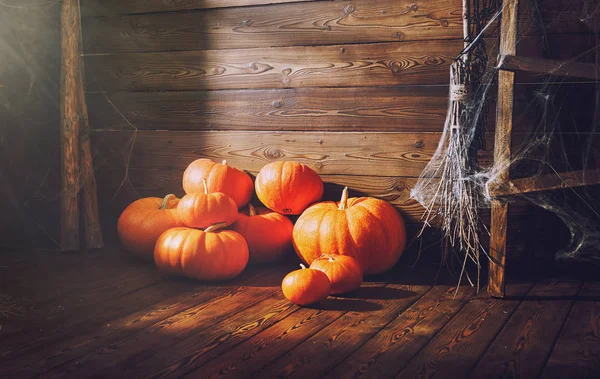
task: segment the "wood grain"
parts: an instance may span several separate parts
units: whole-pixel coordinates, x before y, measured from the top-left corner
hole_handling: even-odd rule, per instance
[[[475,368],[470,374],[470,378],[532,378],[537,377],[542,369],[558,335],[561,330],[582,283],[565,281],[564,282],[546,281],[535,285],[507,323],[504,328],[489,347]]]
[[[495,336],[499,332],[515,310],[520,305],[520,300],[498,300],[491,298],[487,299],[475,299],[468,303],[419,353],[395,378],[412,378],[416,377],[433,378],[446,378],[465,377],[469,371],[479,359]],[[516,288],[514,294],[524,294],[532,286],[525,284]]]
[[[62,186],[60,200],[61,215],[60,220],[61,225],[60,232],[60,251],[79,251],[79,205],[80,171],[79,132],[81,122],[80,118],[78,98],[75,93],[78,86],[82,86],[81,77],[81,71],[82,59],[79,53],[80,37],[80,30],[78,6],[78,2],[74,0],[66,0],[62,3],[61,18],[61,51],[62,55],[60,95],[61,99],[61,162]]]
[[[114,167],[124,167],[127,162],[130,169],[160,169],[164,170],[185,169],[190,162],[201,157],[220,161],[225,159],[233,165],[241,169],[257,172],[267,163],[278,160],[294,160],[308,165],[321,175],[375,175],[374,166],[378,176],[418,177],[425,166],[435,152],[441,133],[397,133],[319,132],[305,133],[301,132],[221,131],[192,132],[178,131],[141,131],[137,132],[115,131],[101,131],[93,133],[92,141],[95,146],[95,152],[100,157],[96,163]],[[480,162],[485,165],[490,159],[489,152],[482,152]],[[133,142],[133,150],[129,160],[129,147]]]
[[[596,282],[586,282],[579,295],[579,300],[574,304],[565,324],[540,377],[544,379],[569,377],[570,378],[596,378],[600,370],[600,284]]]
[[[231,315],[239,314],[247,316],[253,312],[241,312],[250,307],[263,306],[267,304],[273,305],[278,299],[273,295],[281,293],[279,287],[236,287],[236,291],[230,291],[208,301],[197,305],[158,322],[133,334],[126,336],[77,360],[56,368],[44,375],[49,378],[55,378],[68,376],[88,377],[92,376],[101,377],[123,375],[126,368],[134,367],[141,369],[138,363],[151,358],[160,351],[173,352],[169,347],[198,334],[203,335],[203,331],[222,331],[217,326],[232,319]]]
[[[432,0],[425,2],[416,2],[412,0],[357,0],[350,2],[336,2],[326,1],[240,8],[218,9],[199,12],[175,13],[161,13],[127,16],[85,18],[84,39],[85,54],[171,51],[180,50],[231,49],[284,46],[321,45],[442,39],[456,39],[461,37],[462,19],[462,7],[460,1]]]
[[[394,296],[386,296],[382,299],[375,299],[369,300],[380,308],[369,312],[350,312],[328,325],[320,331],[272,363],[256,373],[256,377],[279,377],[294,378],[321,377],[341,362],[353,352],[392,321],[399,314],[409,307],[432,288],[428,285],[412,285],[388,284],[385,288],[398,294]]]
[[[153,356],[141,362],[140,366],[136,367],[130,364],[125,365],[116,370],[111,371],[116,374],[137,375],[148,378],[178,377],[189,368],[201,363],[218,357],[219,355],[294,313],[299,307],[284,298],[277,285],[278,294],[260,302],[254,302],[253,306],[246,312],[228,315],[228,319],[200,333],[196,333],[167,350],[163,349],[157,350]]]
[[[419,132],[441,131],[446,117],[448,88],[443,86],[425,87],[380,87],[312,88],[258,90],[240,90],[164,92],[119,92],[110,94],[88,93],[87,98],[90,111],[90,123],[93,129],[119,129],[132,130],[130,123],[140,130],[166,129],[171,130],[254,130],[259,124],[261,130],[293,131],[409,131]]]
[[[263,4],[273,4],[299,2],[308,2],[317,0],[192,0],[180,1],[158,0],[130,0],[125,2],[120,0],[81,0],[81,8],[82,16],[92,16],[118,14],[129,14],[159,12],[167,12],[228,7],[234,7],[251,6]]]
[[[401,314],[377,334],[327,374],[324,378],[376,378],[391,377],[400,371],[446,324],[464,305],[473,294],[475,289],[468,287],[462,287],[455,298],[455,288],[444,286],[436,286],[415,303],[408,310]]]
[[[276,88],[378,86],[425,84],[447,84],[449,65],[462,46],[462,41],[435,41],[319,46],[310,46],[247,49],[237,50],[212,50],[106,55],[86,55],[86,82],[88,91],[100,90],[105,91],[191,90],[259,88]]]
[[[524,71],[557,76],[583,78],[591,80],[598,81],[600,77],[600,70],[596,64],[592,63],[583,63],[575,61],[562,61],[528,57],[509,55],[504,55],[499,58],[498,67],[503,70],[518,71]]]
[[[15,377],[44,373],[94,351],[106,344],[115,343],[127,336],[143,330],[157,323],[201,304],[224,297],[228,298],[243,293],[239,287],[280,280],[281,267],[261,270],[248,270],[235,280],[235,285],[214,285],[173,280],[168,280],[128,293],[125,297],[114,299],[117,303],[112,306],[104,305],[107,309],[103,312],[98,312],[93,319],[79,325],[73,325],[62,334],[61,339],[37,341],[46,347],[20,359],[13,360],[1,370]]]

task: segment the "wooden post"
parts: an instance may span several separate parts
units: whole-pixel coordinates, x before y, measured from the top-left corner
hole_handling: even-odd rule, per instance
[[[71,189],[63,188],[63,201],[65,205],[62,209],[63,215],[68,214],[61,226],[61,250],[77,250],[79,246],[78,193],[81,187],[82,193],[81,206],[82,210],[86,247],[95,249],[103,247],[103,242],[99,218],[96,187],[96,182],[93,170],[88,115],[83,86],[83,64],[81,56],[81,25],[79,0],[63,0],[61,21],[62,43],[62,61],[61,104],[63,104],[61,117],[63,128],[63,140],[68,141],[70,159],[63,159],[63,180],[74,166],[74,179],[76,183]],[[63,143],[63,155],[67,156],[65,147]]]
[[[77,22],[75,21],[79,16],[74,5],[76,0],[63,0],[61,15],[61,51],[62,55],[61,78],[61,157],[62,179],[61,214],[61,232],[60,247],[62,251],[74,251],[79,250],[79,221],[78,196],[80,184],[79,131],[80,131],[79,104],[78,98],[74,95],[76,87],[81,84],[77,74],[79,65],[79,32],[75,32]]]
[[[511,140],[513,116],[515,73],[509,71],[499,70],[494,156],[494,165],[501,168],[495,180],[495,184],[502,186],[509,178],[509,173],[511,154]],[[491,217],[490,255],[491,259],[489,273],[488,291],[492,296],[505,297],[506,240],[507,236],[508,203],[503,199],[493,199]],[[504,0],[502,20],[500,32],[500,55],[516,55],[516,49],[518,18],[518,0]]]

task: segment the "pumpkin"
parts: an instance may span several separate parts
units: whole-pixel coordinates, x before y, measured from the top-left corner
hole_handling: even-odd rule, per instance
[[[186,276],[202,280],[224,280],[234,278],[242,272],[248,263],[249,255],[248,247],[245,240],[239,233],[229,230],[223,230],[225,222],[208,227],[205,231],[184,227],[179,227],[170,229],[161,234],[156,243],[154,254],[155,263],[159,270],[173,274]]]
[[[302,269],[293,271],[286,275],[282,282],[282,289],[284,296],[295,304],[305,306],[324,300],[329,295],[331,286],[330,282],[326,274],[321,271],[308,268],[301,264]]]
[[[239,212],[236,223],[232,225],[231,229],[236,231],[246,238],[250,252],[250,261],[258,263],[271,262],[276,260],[281,257],[284,253],[292,248],[292,236],[293,224],[290,219],[285,216],[261,207],[257,210],[250,202],[248,205],[248,215],[244,212]]]
[[[239,209],[249,202],[253,194],[253,183],[251,177],[243,171],[228,165],[226,160],[221,163],[217,163],[209,159],[197,159],[188,166],[183,175],[183,188],[186,194],[195,193],[202,193],[204,189],[203,182],[206,179],[209,192],[221,192],[230,196],[234,201]]]
[[[162,198],[154,197],[142,198],[135,201],[125,208],[118,220],[117,226],[118,236],[125,248],[136,255],[151,261],[156,241],[163,232],[171,228],[182,225],[177,216],[177,206],[180,200],[174,195],[170,194]]]
[[[185,226],[196,228],[206,228],[212,225],[223,222],[228,226],[235,222],[238,214],[237,206],[231,197],[223,193],[219,192],[209,193],[206,181],[204,181],[204,193],[193,193],[185,195],[180,201],[177,207],[179,219]]]
[[[340,203],[329,201],[315,204],[308,208],[297,220],[293,232],[293,245],[298,256],[305,262],[310,264],[323,254],[333,254],[348,255],[357,259],[365,274],[376,274],[386,271],[395,265],[402,254],[406,243],[406,232],[404,223],[393,206],[385,201],[369,197],[349,198],[347,186],[343,191]]]
[[[324,254],[312,261],[310,267],[312,269],[319,270],[325,273],[331,282],[331,287],[330,294],[340,294],[350,292],[359,288],[363,280],[363,275],[361,266],[353,257],[346,255],[334,255]]]
[[[257,196],[262,203],[270,209],[282,214],[299,215],[311,204],[318,201],[322,198],[324,189],[323,182],[319,175],[309,167],[301,163],[290,161],[279,161],[267,164],[261,169],[256,178],[255,184],[255,188]]]

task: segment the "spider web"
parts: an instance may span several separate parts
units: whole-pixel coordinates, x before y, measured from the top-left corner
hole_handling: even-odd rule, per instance
[[[481,268],[481,256],[489,256],[483,237],[489,234],[482,215],[489,211],[492,199],[488,190],[502,172],[508,169],[512,178],[539,177],[540,175],[578,170],[600,170],[597,139],[600,119],[600,91],[598,78],[593,81],[573,81],[557,75],[533,76],[517,76],[514,126],[511,161],[477,162],[485,148],[485,132],[493,129],[493,116],[488,118],[488,108],[495,105],[496,85],[498,71],[497,64],[488,64],[489,51],[497,53],[497,49],[489,49],[486,43],[499,44],[491,37],[499,35],[497,18],[502,18],[502,1],[472,0],[468,2],[472,15],[466,49],[458,56],[468,63],[452,66],[448,114],[438,148],[411,192],[411,196],[427,208],[423,216],[424,226],[420,235],[434,222],[441,224],[443,236],[461,262],[463,271],[469,261]],[[527,202],[543,209],[559,218],[567,229],[570,237],[568,243],[554,254],[557,260],[600,263],[600,208],[598,204],[598,185],[585,187],[525,194],[507,199],[515,203]],[[543,1],[530,0],[528,9],[521,5],[519,11],[521,20],[530,20],[520,25],[517,55],[554,57],[550,41],[555,37],[547,32],[559,23],[564,13],[559,12],[550,20],[542,14]],[[569,70],[571,63],[579,61],[600,64],[600,4],[595,0],[580,0],[564,8],[576,14],[583,30],[574,37],[587,40],[584,51],[568,58],[556,71]],[[470,60],[472,77],[467,77],[469,95],[457,112],[456,84],[456,66],[468,71]],[[541,50],[532,54],[527,45],[535,35]],[[443,259],[447,263],[451,255],[445,253]],[[459,128],[455,125],[458,117]],[[473,280],[466,275],[472,285]]]

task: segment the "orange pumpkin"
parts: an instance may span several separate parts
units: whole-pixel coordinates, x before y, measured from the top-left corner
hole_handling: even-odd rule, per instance
[[[318,270],[308,269],[303,265],[301,265],[302,269],[293,271],[286,275],[282,282],[282,290],[285,297],[294,303],[303,306],[315,303],[325,299],[329,295],[331,286],[330,282],[326,274]]]
[[[324,189],[322,180],[318,174],[308,166],[297,162],[287,161],[280,161],[267,164],[260,171],[256,178],[255,185],[256,194],[261,202],[270,209],[283,214],[299,215],[311,204],[318,201],[322,198]]]
[[[207,181],[208,188],[209,192],[221,192],[230,196],[234,201],[239,209],[244,206],[251,200],[253,192],[253,185],[251,177],[243,171],[228,165],[226,160],[221,163],[217,163],[209,159],[197,159],[188,166],[183,175],[183,189],[187,194],[194,193],[203,193],[203,180]]]
[[[350,292],[356,290],[361,286],[363,279],[362,269],[357,260],[350,256],[346,255],[330,255],[324,254],[312,261],[310,267],[312,269],[319,270],[325,273],[331,282],[331,294],[340,294]]]
[[[330,201],[315,204],[307,209],[297,220],[293,232],[293,245],[298,256],[305,262],[309,264],[323,254],[333,254],[348,255],[357,259],[365,274],[375,274],[383,272],[393,267],[403,253],[406,242],[406,232],[404,223],[393,206],[387,202],[378,199],[365,197],[348,199],[348,188],[343,189],[342,200],[338,203]]]
[[[256,210],[253,205],[248,203],[248,215],[244,212],[239,212],[237,220],[231,228],[241,234],[246,240],[248,244],[250,252],[250,261],[259,263],[270,262],[274,261],[281,257],[284,253],[292,248],[292,237],[293,223],[285,216],[261,207]]]
[[[156,265],[161,271],[202,280],[222,280],[234,278],[242,272],[248,263],[249,256],[248,247],[245,240],[239,233],[229,230],[222,230],[226,225],[222,223],[210,227],[203,231],[201,230],[183,227],[173,228],[166,231],[157,240],[154,252],[154,257]]]
[[[127,250],[143,258],[151,260],[156,241],[163,232],[174,227],[182,225],[177,216],[177,206],[180,200],[170,193],[163,199],[156,197],[151,197],[139,199],[130,204],[122,213],[119,218],[117,226],[119,239]]]
[[[180,201],[177,208],[179,219],[185,226],[196,228],[206,228],[212,225],[223,222],[228,226],[235,222],[238,214],[237,207],[232,198],[225,194],[220,192],[209,193],[207,188],[206,181],[204,181],[204,193],[193,193],[185,195]]]

